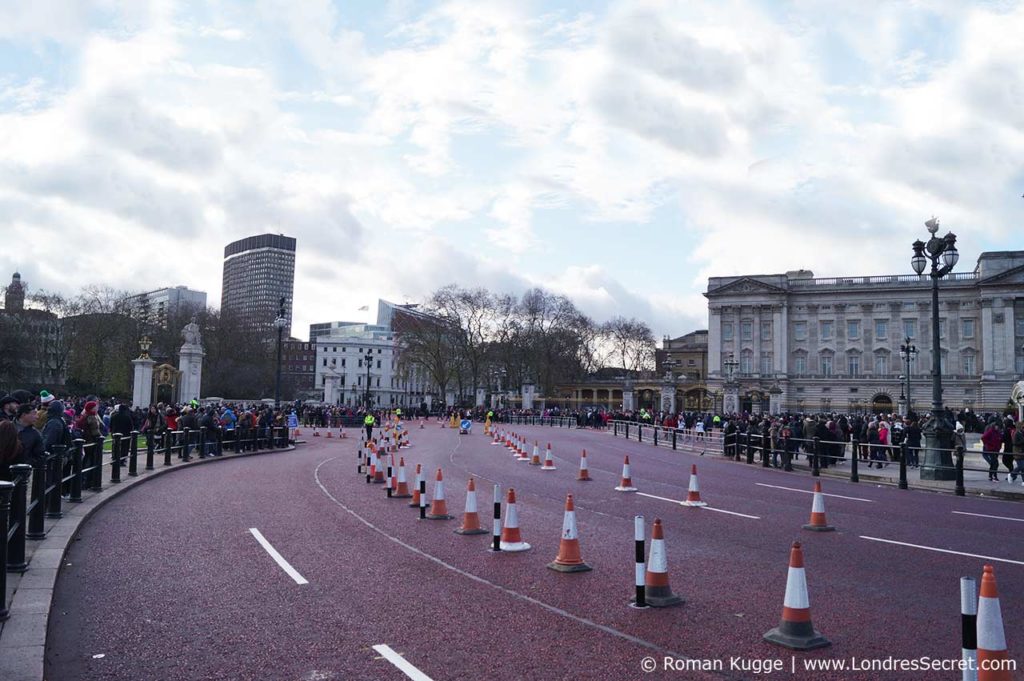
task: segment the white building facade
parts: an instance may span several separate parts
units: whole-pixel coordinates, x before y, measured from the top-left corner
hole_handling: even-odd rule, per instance
[[[731,372],[739,411],[786,411],[897,412],[906,396],[905,365],[899,348],[908,341],[919,350],[910,367],[910,409],[926,413],[931,405],[932,363],[931,279],[926,275],[900,275],[865,277],[814,278],[812,273],[803,270],[779,274],[709,278],[707,292],[709,320],[708,385],[725,393]],[[940,347],[945,405],[955,410],[967,408],[980,412],[1001,412],[1006,406],[1012,385],[1024,375],[1024,251],[982,253],[973,271],[949,273],[939,284]]]

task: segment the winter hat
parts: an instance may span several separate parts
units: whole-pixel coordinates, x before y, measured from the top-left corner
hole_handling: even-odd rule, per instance
[[[85,413],[90,414],[95,414],[99,404],[95,401],[89,401],[85,403],[84,409]]]
[[[46,390],[42,390],[39,395],[41,404],[46,405],[53,401],[56,398]]]
[[[51,399],[49,403],[47,408],[47,412],[48,416],[53,416],[55,417],[61,415],[64,411],[64,407],[63,403],[59,400]]]

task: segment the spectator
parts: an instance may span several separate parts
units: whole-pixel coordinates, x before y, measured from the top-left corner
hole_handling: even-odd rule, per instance
[[[1014,471],[1014,441],[1015,435],[1019,427],[1015,429],[1012,419],[1008,418],[1004,421],[1003,438],[1003,449],[1002,462],[1007,468],[1009,472],[1007,479],[1008,482],[1016,479],[1016,474]]]
[[[916,469],[919,465],[919,454],[921,446],[922,431],[916,420],[911,419],[905,428],[904,437],[908,450],[908,464]]]
[[[17,428],[11,420],[4,418],[0,420],[0,480],[11,481],[10,466],[23,462],[21,443],[18,434]]]
[[[1013,456],[1015,464],[1014,477],[1020,474],[1022,487],[1024,484],[1024,419],[1017,424],[1013,440]]]
[[[36,428],[41,431],[44,429],[48,418],[48,408],[51,403],[55,401],[54,396],[45,390],[41,390],[39,397],[39,403],[40,405],[37,411],[37,415]]]
[[[55,447],[59,445],[66,446],[70,444],[70,432],[64,420],[63,415],[64,408],[62,402],[58,400],[54,400],[48,403],[47,412],[47,419],[45,424],[42,429],[43,446],[45,451],[53,453]]]
[[[26,463],[34,465],[38,461],[44,460],[45,456],[42,438],[35,426],[37,415],[35,408],[30,404],[23,404],[18,407],[16,414],[16,426],[18,430],[18,435],[22,448],[22,455]]]
[[[7,420],[13,422],[16,417],[16,413],[19,403],[17,399],[11,395],[5,395],[0,401],[0,419]]]
[[[110,418],[110,432],[113,434],[119,434],[123,436],[130,435],[133,429],[133,423],[129,408],[124,404],[118,404]]]
[[[988,477],[989,481],[998,481],[999,454],[1003,441],[1003,434],[995,419],[991,419],[982,435],[983,452],[982,455],[984,459],[989,465],[989,472]]]
[[[88,443],[94,442],[102,439],[103,435],[102,428],[102,423],[98,415],[98,402],[91,400],[85,403],[82,413],[76,422],[75,427],[80,432],[82,437]]]

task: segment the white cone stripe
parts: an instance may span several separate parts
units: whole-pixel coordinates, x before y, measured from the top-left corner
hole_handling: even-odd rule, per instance
[[[476,496],[475,490],[467,493],[466,501],[465,506],[465,512],[470,513],[474,513],[478,512]]]
[[[693,492],[699,492],[698,479],[696,475],[691,475],[689,481],[688,491]]]
[[[631,477],[630,464],[624,464],[623,467],[622,477],[625,479],[630,479]]]
[[[995,598],[981,597],[979,601],[977,621],[977,645],[979,650],[994,651],[1002,651],[1007,649],[999,599]]]
[[[444,491],[444,485],[443,481],[435,481],[434,494],[433,496],[434,500],[439,501],[445,500]]]
[[[586,470],[588,467],[587,460],[584,456],[582,459],[581,457],[580,468],[582,470]]]
[[[563,521],[562,535],[562,539],[578,539],[576,519],[574,511],[566,511]]]
[[[809,600],[806,583],[805,572],[804,568],[798,568],[790,567],[788,573],[787,584],[784,601],[784,606],[793,609],[809,609]]]
[[[405,472],[405,467],[400,465],[398,473],[398,483],[407,483]]]
[[[663,539],[656,539],[651,541],[651,548],[648,563],[648,571],[659,573],[668,573],[667,557]]]
[[[506,504],[506,510],[505,527],[511,529],[518,528],[518,516],[516,506],[515,504]]]
[[[822,495],[815,492],[812,504],[812,513],[818,513],[825,514],[824,501]]]

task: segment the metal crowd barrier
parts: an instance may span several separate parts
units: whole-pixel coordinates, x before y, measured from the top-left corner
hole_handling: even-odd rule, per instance
[[[0,622],[8,618],[9,612],[6,601],[7,573],[22,573],[29,569],[30,561],[26,560],[26,540],[38,541],[46,538],[46,519],[59,520],[63,515],[62,503],[82,503],[84,491],[95,493],[103,490],[103,467],[110,466],[109,484],[120,484],[122,469],[127,466],[127,476],[138,476],[139,432],[134,431],[129,435],[114,434],[111,438],[110,459],[105,461],[103,452],[105,437],[94,440],[75,439],[69,448],[59,445],[32,464],[17,464],[10,467],[12,481],[0,481],[0,566],[5,566],[0,572]],[[287,426],[226,430],[223,437],[208,438],[205,429],[174,431],[147,434],[145,446],[145,470],[153,470],[156,453],[163,452],[164,466],[170,466],[176,452],[180,460],[189,461],[192,449],[197,449],[202,457],[220,454],[228,443],[238,452],[289,447]]]
[[[506,414],[498,418],[498,422],[507,423],[513,425],[524,425],[543,426],[565,428],[577,428],[581,427],[576,417],[552,417],[525,415]]]

